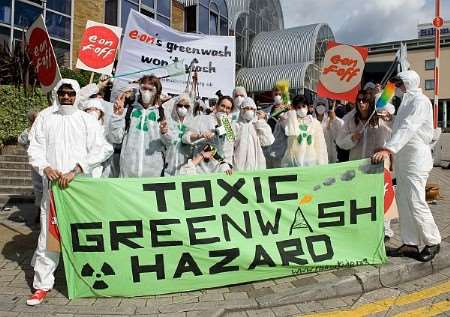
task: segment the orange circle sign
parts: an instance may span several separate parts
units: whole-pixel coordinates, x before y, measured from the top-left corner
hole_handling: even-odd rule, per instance
[[[444,21],[442,17],[435,17],[433,20],[433,25],[437,28],[439,28],[443,26],[444,22]]]
[[[79,59],[86,65],[94,69],[101,69],[113,63],[116,55],[116,51],[119,41],[119,39],[115,33],[107,27],[101,26],[93,26],[85,30],[80,45]]]

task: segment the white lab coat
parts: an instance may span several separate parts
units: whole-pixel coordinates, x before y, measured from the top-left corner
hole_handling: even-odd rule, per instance
[[[195,145],[193,149],[193,156],[201,152],[205,144],[211,144],[216,148],[218,153],[224,160],[224,164],[219,164],[216,160],[212,159],[208,162],[203,161],[198,165],[196,167],[197,172],[209,174],[209,173],[222,172],[228,170],[233,161],[234,145],[234,141],[229,141],[225,135],[221,136],[220,137],[216,134],[213,140],[209,141],[200,142]],[[212,114],[196,116],[188,125],[187,130],[182,139],[184,143],[190,145],[192,144],[191,135],[195,133],[202,133],[207,131],[214,132],[218,125],[218,121],[216,117],[216,113],[210,113]],[[235,135],[236,135],[235,123],[231,123],[232,127]]]
[[[112,154],[112,147],[106,142],[97,120],[92,116],[82,111],[77,109],[71,114],[61,114],[58,101],[56,97],[53,106],[45,109],[42,114],[37,117],[30,134],[30,144],[28,151],[31,165],[42,175],[45,168],[49,166],[63,173],[67,173],[79,164],[85,174],[89,174],[93,169],[101,164],[104,159],[106,150],[109,145],[109,153]],[[41,230],[38,241],[38,245],[32,260],[35,272],[33,288],[48,290],[53,287],[54,281],[53,274],[59,261],[59,253],[50,252],[46,251],[48,213],[49,201],[48,182],[44,180],[44,188],[41,206]],[[67,79],[62,79],[55,88],[55,92],[63,84],[70,84],[78,95],[80,87],[76,81]],[[73,107],[78,107],[78,96]]]
[[[261,170],[266,168],[266,162],[262,148],[273,144],[274,138],[270,127],[265,120],[260,119],[249,122],[244,120],[240,114],[240,116],[235,126],[236,128],[236,140],[234,146],[233,166],[237,171],[246,170]]]
[[[285,129],[285,133],[288,138],[288,143],[286,151],[281,163],[282,167],[309,166],[328,164],[328,157],[327,148],[321,123],[310,115],[308,115],[304,118],[298,118],[295,110],[291,110],[287,112],[287,117]]]
[[[404,244],[419,246],[440,244],[441,237],[425,198],[425,187],[428,176],[433,166],[430,146],[433,136],[433,115],[431,102],[422,92],[419,87],[420,78],[415,71],[405,71],[398,74],[405,86],[406,90],[393,125],[392,138],[383,146],[394,154],[394,167],[397,179],[397,188],[396,197],[399,211],[401,236]]]

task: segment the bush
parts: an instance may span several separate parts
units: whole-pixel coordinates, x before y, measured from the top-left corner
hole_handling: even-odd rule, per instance
[[[82,87],[88,85],[90,80],[91,72],[83,70],[75,69],[74,70],[67,68],[60,68],[60,71],[62,78],[65,78],[77,80],[81,88]],[[94,77],[94,82],[98,82],[99,74],[96,73]]]
[[[27,128],[28,123],[27,114],[30,111],[34,110],[39,111],[47,106],[48,103],[45,95],[42,95],[40,89],[36,89],[36,93],[30,97],[25,97],[23,92],[12,86],[3,85],[5,86],[0,86],[0,144],[16,144],[18,135]]]

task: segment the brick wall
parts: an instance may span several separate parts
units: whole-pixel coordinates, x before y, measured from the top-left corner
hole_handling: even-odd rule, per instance
[[[73,39],[72,46],[73,44],[72,55],[73,67],[75,66],[78,56],[79,46],[83,33],[85,29],[87,20],[90,20],[102,23],[104,23],[105,1],[80,0],[76,0],[74,3],[74,9],[73,32]]]
[[[183,32],[184,30],[184,10],[183,6],[174,0],[172,0],[172,10],[171,23],[171,27],[175,29]]]

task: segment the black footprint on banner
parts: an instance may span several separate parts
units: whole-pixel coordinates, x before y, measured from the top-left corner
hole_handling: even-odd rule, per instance
[[[95,289],[105,289],[109,287],[107,283],[105,281],[101,280],[102,274],[96,272],[95,276],[97,279],[92,286]],[[81,271],[81,276],[86,277],[90,277],[94,276],[95,271],[89,263],[86,263],[83,267]],[[101,268],[101,272],[102,272],[104,276],[108,276],[115,275],[115,273],[113,269],[109,264],[105,262],[102,266]]]

